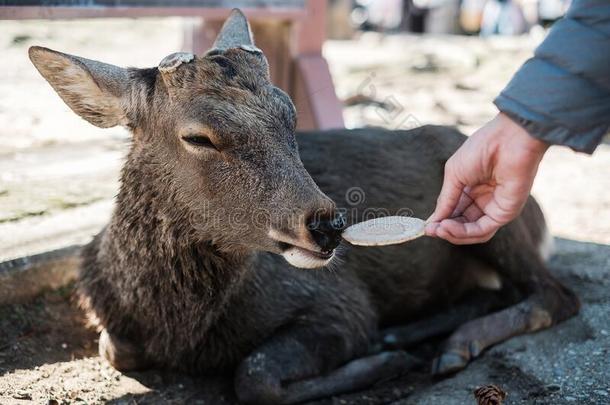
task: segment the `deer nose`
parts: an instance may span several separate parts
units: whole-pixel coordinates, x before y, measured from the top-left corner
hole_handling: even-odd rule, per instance
[[[313,239],[322,250],[322,251],[327,252],[331,251],[337,247],[341,240],[341,235],[346,226],[346,220],[343,214],[337,212],[329,217],[315,217],[309,221],[308,228]]]

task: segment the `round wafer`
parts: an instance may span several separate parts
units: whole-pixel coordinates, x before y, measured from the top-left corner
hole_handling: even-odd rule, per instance
[[[342,237],[350,243],[354,245],[367,246],[379,246],[403,243],[417,238],[424,235],[425,221],[418,218],[401,216],[389,216],[369,220],[350,226],[343,232]]]

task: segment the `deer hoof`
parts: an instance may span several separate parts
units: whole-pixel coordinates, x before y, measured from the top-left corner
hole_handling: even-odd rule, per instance
[[[440,376],[450,374],[458,371],[466,367],[470,360],[470,356],[462,353],[457,352],[453,351],[449,351],[441,354],[433,360],[432,367],[431,371],[433,375]]]
[[[145,369],[150,365],[145,361],[141,351],[134,345],[126,341],[117,338],[108,333],[105,328],[100,334],[99,343],[99,354],[103,357],[116,369],[124,372]]]

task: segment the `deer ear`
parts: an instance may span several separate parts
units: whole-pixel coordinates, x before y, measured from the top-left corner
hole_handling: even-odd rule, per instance
[[[223,25],[215,41],[212,50],[225,50],[233,48],[241,48],[253,52],[261,53],[260,49],[256,48],[250,26],[246,17],[239,9],[233,9],[230,15]]]
[[[29,49],[29,57],[37,69],[70,108],[80,116],[96,126],[104,128],[120,125],[129,125],[123,102],[128,93],[129,81],[129,75],[126,69],[108,64],[66,54],[42,47],[34,46]]]

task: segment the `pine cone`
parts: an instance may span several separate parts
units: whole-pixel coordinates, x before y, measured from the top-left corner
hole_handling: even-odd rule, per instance
[[[474,396],[477,401],[477,405],[501,405],[507,394],[499,387],[495,385],[485,385],[487,386],[479,387],[474,390]]]

